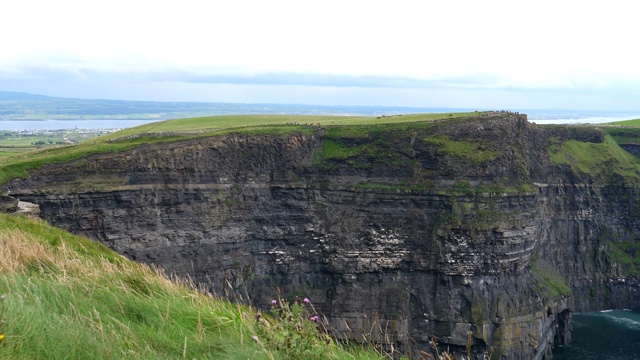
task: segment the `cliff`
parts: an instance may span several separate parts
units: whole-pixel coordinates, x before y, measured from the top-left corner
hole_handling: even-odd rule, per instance
[[[640,306],[637,278],[639,192],[640,164],[608,135],[593,127],[541,127],[527,122],[525,114],[499,113],[448,121],[343,127],[314,127],[312,131],[274,135],[229,134],[161,144],[148,144],[120,153],[94,155],[62,164],[46,165],[23,179],[16,179],[3,186],[14,196],[40,205],[41,216],[53,224],[100,241],[135,260],[156,264],[174,273],[190,277],[217,294],[247,293],[255,304],[268,304],[278,288],[288,297],[303,294],[312,299],[342,336],[379,342],[411,354],[428,351],[430,338],[435,335],[442,346],[461,351],[472,333],[473,352],[478,356],[495,347],[494,359],[548,359],[553,345],[569,343],[571,311]]]
[[[18,208],[18,201],[14,198],[7,195],[1,192],[0,193],[0,212],[6,212],[8,213],[16,211]]]

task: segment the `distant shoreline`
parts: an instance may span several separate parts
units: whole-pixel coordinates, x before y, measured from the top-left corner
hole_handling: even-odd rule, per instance
[[[164,119],[56,119],[20,120],[16,120],[0,119],[0,131],[41,130],[47,130],[70,129],[76,128],[81,129],[119,129],[132,127],[158,121],[163,121]],[[520,112],[528,115],[529,121],[538,124],[597,124],[618,121],[636,119],[640,118],[640,114],[634,115],[616,113],[590,112],[586,111],[566,114],[561,111],[556,112],[552,110],[547,111],[536,111],[530,114],[524,112]],[[327,115],[335,114],[327,109]],[[370,116],[374,115],[354,114],[352,115]],[[326,114],[312,114],[315,115],[324,115]]]

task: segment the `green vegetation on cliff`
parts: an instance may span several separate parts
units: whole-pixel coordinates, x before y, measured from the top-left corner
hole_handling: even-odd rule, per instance
[[[534,282],[533,283],[533,289],[538,295],[547,300],[552,300],[560,296],[563,296],[571,294],[572,290],[567,284],[564,278],[556,271],[552,265],[541,259],[537,258],[533,258],[530,262],[530,267]]]
[[[623,127],[611,126],[602,127],[603,130],[613,138],[614,138],[617,143],[622,145],[627,144],[633,144],[640,145],[640,127]]]
[[[190,138],[186,136],[160,136],[156,137],[144,137],[134,138],[116,142],[101,141],[93,141],[89,143],[61,147],[44,150],[39,150],[6,157],[0,158],[0,185],[12,179],[20,177],[23,178],[27,177],[28,171],[38,169],[47,164],[63,163],[82,158],[95,154],[120,152],[132,149],[143,144],[154,142],[158,143],[163,142],[173,142]]]
[[[475,164],[479,164],[494,160],[501,154],[498,151],[486,148],[486,147],[478,142],[463,140],[453,140],[444,134],[427,139],[427,142],[441,146],[444,153],[455,158],[467,160]]]
[[[640,242],[627,242],[607,241],[606,244],[607,254],[611,260],[621,266],[620,271],[623,273],[635,276],[640,276]]]
[[[640,162],[638,158],[621,148],[611,135],[606,135],[601,143],[592,142],[588,142],[571,139],[563,141],[559,141],[552,139],[548,152],[550,158],[552,162],[558,165],[568,166],[574,174],[580,174],[589,176],[592,180],[605,180],[616,174],[628,179],[640,179]]]
[[[442,148],[443,153],[465,160],[476,161],[490,160],[494,158],[496,152],[484,153],[482,148],[478,149],[478,145],[471,142],[450,140],[446,135],[433,136],[433,129],[439,125],[466,122],[479,119],[476,113],[462,113],[450,118],[438,118],[433,114],[407,115],[397,118],[402,119],[401,123],[387,120],[383,123],[377,118],[366,123],[352,124],[348,121],[340,126],[332,126],[324,128],[323,141],[323,148],[317,153],[314,159],[314,165],[327,165],[327,162],[334,160],[353,160],[360,156],[364,156],[375,162],[385,162],[398,160],[398,153],[411,153],[413,144],[418,139],[435,145]],[[473,153],[475,151],[480,151],[480,155]],[[392,117],[385,117],[381,119],[390,119]]]
[[[375,352],[353,347],[348,351],[320,332],[311,320],[302,319],[304,326],[296,328],[296,324],[263,314],[269,323],[256,320],[258,314],[254,309],[215,298],[174,281],[146,266],[129,261],[98,243],[65,232],[38,220],[0,214],[0,294],[5,296],[0,305],[0,356],[4,359],[158,359],[162,358],[181,359],[321,359],[356,359],[379,358]]]
[[[601,127],[601,129],[614,138],[618,144],[624,145],[627,144],[631,144],[640,145],[640,119],[621,121],[604,124]]]

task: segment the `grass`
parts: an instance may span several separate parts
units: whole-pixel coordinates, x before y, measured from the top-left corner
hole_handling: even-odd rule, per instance
[[[303,116],[297,115],[239,115],[217,116],[161,121],[123,130],[103,137],[105,139],[112,139],[144,133],[201,133],[247,129],[253,129],[261,127],[277,125],[296,125],[290,126],[291,130],[310,126],[357,125],[371,125],[397,123],[432,121],[438,119],[449,118],[447,114],[435,113],[433,114],[420,114],[396,116],[373,117],[367,116],[319,116],[307,115]],[[476,113],[452,113],[450,118],[467,117]],[[267,129],[270,131],[275,129]]]
[[[33,150],[34,148],[25,149],[21,148],[0,148],[0,157],[12,156],[20,153],[25,151],[26,150]]]
[[[115,142],[101,141],[94,141],[76,145],[52,148],[23,153],[17,155],[0,158],[0,185],[12,179],[19,177],[23,178],[27,177],[28,171],[41,168],[45,164],[63,163],[96,154],[121,152],[132,149],[143,144],[153,142],[173,142],[191,138],[187,136],[159,136],[157,137],[148,137],[131,139],[124,141]]]
[[[640,144],[640,127],[627,127],[609,126],[605,126],[601,128],[608,134],[614,138],[618,144]]]
[[[640,119],[634,119],[632,120],[621,121],[602,124],[599,127],[604,131],[611,136],[620,144],[633,144],[640,145]]]
[[[462,140],[457,141],[449,139],[445,134],[433,137],[427,138],[426,141],[433,144],[441,146],[441,151],[448,155],[458,159],[470,161],[471,163],[480,164],[495,160],[500,156],[500,152],[494,150],[486,149],[481,143]]]
[[[621,265],[622,270],[627,273],[636,276],[640,275],[640,242],[621,242],[607,241],[607,253],[613,261]]]
[[[361,122],[357,125],[351,125],[331,126],[324,128],[322,136],[323,142],[322,148],[314,153],[313,165],[325,170],[336,170],[344,166],[366,171],[371,171],[377,166],[383,165],[386,169],[391,169],[409,172],[415,171],[418,162],[405,155],[414,152],[412,138],[419,138],[431,143],[431,137],[436,128],[445,122],[449,124],[455,122],[465,122],[476,117],[479,113],[458,113],[442,118],[442,114],[432,114],[410,115],[391,117],[369,118],[367,122]],[[497,158],[498,153],[486,151],[474,143],[468,142],[476,151],[468,151],[458,157],[470,161],[478,159],[482,161],[489,161]],[[389,119],[402,119],[402,121],[389,121]],[[444,146],[444,143],[438,142],[437,146]],[[451,142],[457,144],[463,142]]]
[[[552,162],[559,165],[566,165],[576,174],[586,174],[597,180],[605,180],[615,173],[625,178],[634,179],[640,178],[640,160],[620,147],[611,135],[606,135],[603,143],[596,143],[584,142],[573,140],[552,143],[549,148],[548,153]]]
[[[0,213],[0,294],[5,294],[0,315],[4,321],[0,327],[0,359],[196,359],[308,359],[366,359],[379,357],[376,352],[359,347],[347,349],[324,335],[310,322],[305,324],[305,331],[298,334],[304,341],[294,349],[273,345],[281,343],[272,339],[286,339],[294,334],[282,333],[281,319],[270,317],[271,327],[262,326],[254,309],[219,299],[195,290],[187,284],[170,280],[161,273],[146,266],[129,261],[96,242],[64,232],[41,221]]]
[[[322,150],[314,152],[313,165],[316,166],[321,166],[327,168],[331,168],[330,162],[334,160],[346,160],[357,157],[367,150],[371,146],[365,145],[351,147],[333,140],[325,140],[322,144]]]
[[[606,123],[606,125],[628,126],[640,126],[640,119],[634,119],[630,120],[627,120],[614,122]]]
[[[539,295],[549,300],[553,300],[559,296],[569,295],[573,292],[564,279],[552,266],[542,259],[532,258],[530,262],[530,266],[533,277],[533,290]]]
[[[353,186],[357,189],[380,190],[384,191],[399,192],[409,193],[412,192],[428,192],[434,188],[434,183],[426,181],[416,183],[412,183],[405,181],[396,184],[383,184],[368,182],[361,182]]]

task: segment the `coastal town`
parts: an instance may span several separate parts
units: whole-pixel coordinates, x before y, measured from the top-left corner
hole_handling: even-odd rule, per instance
[[[108,129],[93,129],[71,128],[69,129],[36,129],[14,130],[0,130],[0,156],[7,155],[32,150],[38,148],[54,146],[69,145],[78,143],[119,130],[118,128]]]

